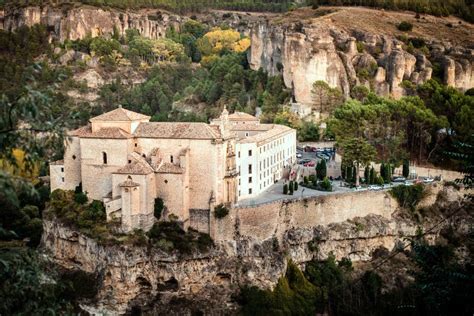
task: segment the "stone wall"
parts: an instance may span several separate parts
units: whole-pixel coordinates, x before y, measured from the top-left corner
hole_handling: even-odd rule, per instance
[[[208,233],[210,228],[210,210],[208,209],[190,209],[190,227],[196,230],[204,233]]]
[[[323,196],[290,200],[281,200],[256,206],[231,208],[229,214],[225,218],[216,220],[214,239],[220,242],[232,242],[236,234],[260,242],[275,237],[279,240],[282,240],[286,231],[292,228],[308,228],[340,222],[357,217],[363,217],[371,214],[389,218],[398,205],[387,191],[365,191],[343,194],[334,194]]]

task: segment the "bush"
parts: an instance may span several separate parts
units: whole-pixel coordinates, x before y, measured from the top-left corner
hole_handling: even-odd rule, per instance
[[[201,233],[191,229],[186,232],[182,229],[176,221],[168,221],[170,222],[160,221],[162,222],[155,223],[147,234],[151,242],[153,242],[156,247],[166,252],[171,252],[176,251],[180,254],[190,254],[197,251],[203,252],[209,250],[214,244],[209,235]]]
[[[288,188],[289,194],[289,195],[293,195],[294,189],[294,185],[293,181],[290,181]]]
[[[76,203],[84,205],[85,204],[88,202],[88,198],[86,194],[82,192],[78,192],[80,193],[76,193],[74,197],[74,200]]]
[[[227,207],[226,207],[222,204],[220,204],[216,206],[214,210],[214,214],[216,218],[221,219],[228,215],[229,211]]]
[[[326,176],[320,184],[321,189],[325,191],[332,191],[332,185],[328,178]]]
[[[283,194],[286,195],[288,194],[288,184],[285,183],[283,186]]]
[[[412,31],[413,27],[414,26],[410,23],[406,21],[402,21],[398,26],[398,28],[400,31],[407,32]]]
[[[426,195],[425,187],[421,184],[411,186],[401,185],[394,187],[390,190],[391,195],[396,199],[400,207],[409,209],[414,211],[417,205]]]
[[[303,182],[306,186],[308,183],[308,178],[309,177],[305,176],[303,178]]]
[[[294,191],[297,191],[298,189],[298,184],[295,180],[294,185]]]

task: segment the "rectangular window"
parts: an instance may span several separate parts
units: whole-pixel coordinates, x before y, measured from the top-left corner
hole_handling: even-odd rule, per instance
[[[252,150],[249,150],[248,152],[248,156],[252,156]]]
[[[62,182],[65,182],[65,178],[63,176],[62,178]]]
[[[249,164],[248,167],[248,173],[251,174],[252,172],[252,164]]]
[[[238,153],[238,158],[240,158],[240,150]]]
[[[241,179],[239,177],[239,181],[238,184],[241,185]]]
[[[64,168],[62,166],[61,171],[62,172],[64,172]]]
[[[238,194],[240,197],[241,195],[241,191],[239,189]]]
[[[248,182],[248,183],[252,183],[252,177],[249,177]]]
[[[250,195],[251,193],[252,195],[252,189],[250,187],[248,191]]]

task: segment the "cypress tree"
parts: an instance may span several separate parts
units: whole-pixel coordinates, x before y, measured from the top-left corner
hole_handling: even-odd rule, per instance
[[[367,166],[366,165],[364,172],[365,183],[368,184],[369,184],[370,180],[370,168]]]
[[[375,182],[376,173],[375,175],[375,169],[373,167],[370,169],[369,182],[370,184],[374,184]]]
[[[385,177],[386,167],[384,162],[382,162],[380,166],[380,171],[379,173],[381,177],[385,180],[386,176]]]
[[[320,180],[323,180],[327,175],[327,167],[326,162],[324,159],[320,161],[320,168],[318,176]]]
[[[402,173],[405,178],[408,178],[409,174],[409,162],[408,160],[404,160],[403,163],[403,169]]]
[[[289,186],[289,194],[292,195],[293,195],[294,190],[294,186],[293,181],[290,181]]]

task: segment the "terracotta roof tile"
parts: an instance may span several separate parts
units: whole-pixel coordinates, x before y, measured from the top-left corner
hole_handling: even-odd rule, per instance
[[[139,120],[150,119],[150,116],[148,116],[135,112],[121,108],[117,108],[117,109],[110,111],[96,117],[91,118],[90,121],[132,121]]]
[[[117,127],[110,127],[102,128],[96,132],[92,132],[91,128],[92,127],[88,125],[69,132],[68,135],[71,136],[75,136],[85,138],[97,138],[124,139],[131,138],[132,135],[125,131]]]
[[[289,127],[283,125],[273,124],[268,124],[274,126],[270,129],[264,132],[259,133],[255,135],[242,139],[238,142],[243,143],[254,143],[254,142],[258,143],[270,141],[274,140],[274,138],[282,136],[283,134],[287,134],[288,132],[295,131]]]
[[[119,174],[128,174],[145,175],[149,174],[155,171],[153,169],[148,163],[144,162],[135,160],[114,172],[114,173]]]
[[[172,122],[149,122],[145,123],[140,123],[134,133],[136,137],[160,138],[189,139],[214,139],[221,138],[219,130],[210,126],[205,123]]]
[[[230,119],[228,120],[233,121],[258,121],[259,119],[254,116],[244,112],[235,112],[227,117]]]
[[[162,163],[158,168],[156,171],[158,173],[169,173],[180,174],[184,172],[184,169],[178,166],[171,163]]]

